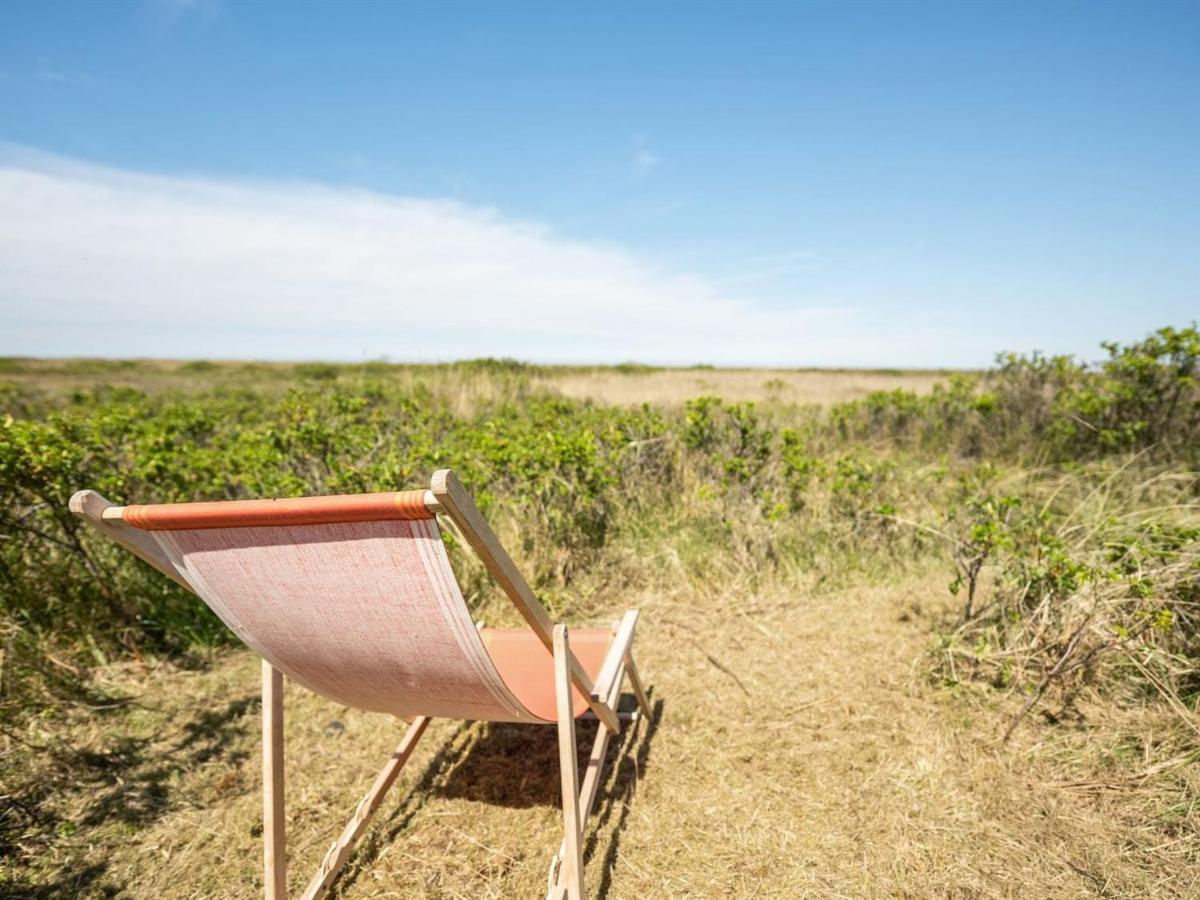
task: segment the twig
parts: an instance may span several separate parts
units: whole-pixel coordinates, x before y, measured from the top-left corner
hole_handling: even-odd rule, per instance
[[[1066,671],[1066,665],[1077,648],[1086,628],[1090,625],[1092,617],[1090,614],[1080,625],[1072,635],[1065,650],[1056,664],[1046,675],[1037,688],[1010,723],[1001,740],[1001,745],[1006,744],[1019,724],[1042,696],[1054,679]],[[1085,663],[1102,649],[1109,645],[1101,644],[1094,647],[1071,667],[1075,668]]]
[[[703,647],[695,640],[690,639],[694,646],[706,657],[707,661],[720,671],[732,678],[737,685],[748,698],[751,694],[739,677],[732,671],[711,655],[705,651]]]

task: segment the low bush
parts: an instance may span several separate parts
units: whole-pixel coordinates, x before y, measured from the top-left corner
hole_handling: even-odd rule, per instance
[[[993,472],[949,510],[948,532],[953,541],[956,575],[950,589],[963,597],[963,623],[945,644],[939,671],[951,682],[968,675],[1019,691],[1026,698],[1006,737],[1030,709],[1052,690],[1061,706],[1069,708],[1082,690],[1096,688],[1133,702],[1158,693],[1179,710],[1195,706],[1200,676],[1200,503],[1195,502],[1200,477],[1188,473],[1106,462],[1077,469],[1069,474],[1038,472],[1024,475],[1021,486],[1000,487]],[[991,579],[987,600],[980,602],[980,577],[987,566]]]
[[[1200,456],[1200,333],[1194,325],[1180,329],[1166,327],[1134,344],[1104,343],[1107,359],[1089,365],[1066,356],[1001,354],[994,369],[980,376],[956,375],[924,397],[902,390],[874,394],[834,410],[833,421],[845,439],[897,442],[927,451],[951,450],[964,457],[1058,463],[1102,458],[1116,453],[1143,452],[1155,459],[1195,466]]]
[[[1026,693],[1031,707],[1052,688],[1068,698],[1090,684],[1183,697],[1196,689],[1196,570],[1199,484],[1194,476],[1200,420],[1200,337],[1194,327],[1159,331],[1129,346],[1105,345],[1106,359],[1094,366],[1063,357],[1005,355],[989,373],[953,376],[926,396],[894,390],[820,412],[779,403],[732,403],[707,395],[678,408],[606,407],[558,396],[533,381],[544,370],[508,360],[480,359],[443,367],[297,365],[289,374],[276,368],[181,366],[182,374],[213,376],[198,389],[96,385],[53,394],[23,381],[0,384],[0,684],[4,715],[24,714],[68,691],[86,689],[88,667],[122,656],[184,652],[230,639],[203,604],[79,524],[66,510],[71,493],[88,486],[118,502],[164,502],[400,489],[422,485],[436,467],[455,467],[548,603],[558,610],[656,571],[640,559],[670,552],[675,572],[705,584],[722,577],[751,586],[778,573],[834,579],[864,569],[881,572],[939,552],[952,560],[963,615],[940,656],[940,674],[950,681],[973,677]],[[483,602],[491,589],[481,568],[451,548],[471,602]],[[69,367],[136,380],[137,367],[82,361]]]

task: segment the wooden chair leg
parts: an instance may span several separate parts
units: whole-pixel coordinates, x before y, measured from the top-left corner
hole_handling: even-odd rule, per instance
[[[287,900],[286,870],[286,843],[284,795],[284,741],[283,674],[264,659],[262,665],[263,794],[264,886],[265,900]]]
[[[596,685],[601,693],[595,695],[616,710],[624,677],[629,676],[642,716],[649,719],[650,709],[647,696],[633,661],[631,646],[632,625],[636,623],[636,613],[631,613],[614,626],[614,633],[624,636],[623,646],[615,640],[605,664],[596,680]],[[604,723],[598,723],[596,736],[588,761],[579,795],[580,839],[586,822],[593,809],[603,775],[605,755],[613,734]],[[568,896],[568,848],[565,839],[549,866],[550,888],[547,896],[548,900],[560,900]],[[635,722],[638,713],[623,714]]]
[[[568,654],[569,648],[567,628],[563,625],[556,625],[553,632],[555,675],[563,813],[565,837],[564,873],[565,895],[570,900],[584,900],[579,784],[574,715]]]
[[[330,848],[302,896],[300,900],[318,900],[326,894],[367,828],[371,819],[402,769],[410,758],[416,745],[431,720],[427,717],[417,716],[413,720],[402,740],[357,807],[354,814],[338,838]]]
[[[649,719],[651,713],[651,709],[639,674],[634,662],[632,650],[625,655],[625,671],[629,678],[642,714]]]
[[[579,805],[581,824],[581,832],[593,808],[603,774],[605,755],[612,735],[603,723],[598,723],[596,736],[588,761],[579,796]],[[567,889],[566,882],[566,867],[564,863],[567,852],[565,840],[551,864],[551,876],[553,882],[549,896],[554,900],[564,895]]]

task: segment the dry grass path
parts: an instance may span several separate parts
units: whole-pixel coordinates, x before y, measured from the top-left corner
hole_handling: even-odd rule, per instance
[[[626,736],[631,751],[607,783],[588,847],[589,887],[603,897],[975,897],[1196,896],[1200,882],[1191,866],[1164,866],[1163,835],[1145,833],[1122,813],[1122,799],[1046,787],[1057,776],[1052,753],[1032,738],[1000,752],[991,746],[999,716],[928,683],[923,657],[945,593],[942,577],[913,575],[898,583],[803,596],[791,594],[629,597],[644,609],[638,643],[657,716]],[[230,654],[211,670],[139,676],[142,698],[103,728],[74,736],[92,747],[92,762],[62,775],[61,812],[79,828],[40,861],[41,895],[101,895],[105,885],[144,897],[257,897],[258,856],[257,662],[245,652]],[[537,897],[544,889],[546,864],[559,838],[554,730],[436,722],[339,885],[342,897]],[[292,889],[297,891],[401,732],[393,721],[336,707],[296,689],[287,698]],[[131,673],[113,674],[128,689]]]

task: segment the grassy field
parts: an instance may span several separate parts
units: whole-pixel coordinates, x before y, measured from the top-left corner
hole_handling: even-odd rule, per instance
[[[700,396],[713,395],[731,402],[747,401],[824,406],[861,399],[875,392],[902,389],[925,395],[952,374],[948,371],[918,370],[867,370],[664,368],[630,365],[613,367],[519,366],[534,388],[572,398],[616,405],[679,405]],[[59,395],[95,387],[98,383],[158,393],[166,391],[201,392],[220,388],[252,387],[257,390],[276,394],[307,380],[334,379],[359,371],[409,386],[442,381],[455,368],[443,366],[394,366],[380,362],[357,366],[333,366],[322,363],[266,363],[217,361],[58,359],[12,358],[0,361],[0,379],[27,389]],[[467,378],[461,387],[468,402],[490,393],[487,379]],[[492,361],[487,370],[519,370],[505,361]]]
[[[677,405],[703,395],[719,396],[726,401],[826,406],[861,399],[877,391],[909,390],[922,395],[930,393],[934,385],[945,381],[948,372],[880,370],[673,369],[632,370],[603,369],[581,372],[559,370],[537,377],[536,384],[569,397],[609,404],[634,405],[643,403]]]
[[[655,715],[625,734],[625,757],[606,782],[586,849],[591,890],[606,897],[1056,896],[1189,897],[1200,893],[1197,689],[1200,514],[1196,332],[1185,328],[1113,350],[1103,367],[1024,357],[975,374],[543,368],[491,360],[423,367],[8,360],[0,368],[3,629],[0,892],[12,896],[257,897],[259,887],[258,663],[189,597],[75,527],[59,508],[74,487],[95,486],[116,501],[261,496],[419,486],[438,465],[455,466],[551,608],[573,622],[604,622],[632,605],[644,611],[637,644]],[[335,891],[345,897],[540,897],[559,834],[554,730],[436,722]],[[339,707],[294,688],[286,697],[292,890],[299,889],[399,736],[400,722]],[[452,545],[452,560],[480,617],[500,625],[513,617],[476,562]]]

